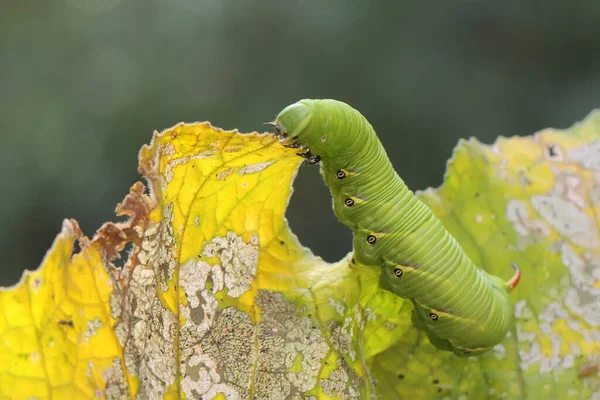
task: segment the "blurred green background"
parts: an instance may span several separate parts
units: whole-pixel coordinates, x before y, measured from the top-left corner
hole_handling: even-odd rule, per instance
[[[0,9],[0,206],[0,286],[15,283],[23,270],[36,268],[60,228],[63,217],[75,217],[89,236],[105,221],[114,219],[114,208],[137,179],[137,151],[150,140],[153,129],[160,130],[181,121],[209,120],[216,126],[244,131],[267,130],[263,122],[271,120],[283,107],[305,97],[327,97],[346,101],[364,113],[377,130],[397,170],[413,190],[441,184],[446,162],[459,138],[474,136],[489,144],[497,135],[529,134],[546,126],[567,127],[600,105],[600,2],[550,0],[523,5],[520,1],[389,2],[333,1],[69,0],[35,1],[3,0]],[[287,215],[301,241],[327,260],[337,260],[351,250],[351,233],[337,221],[331,210],[328,190],[321,183],[317,168],[302,169]]]

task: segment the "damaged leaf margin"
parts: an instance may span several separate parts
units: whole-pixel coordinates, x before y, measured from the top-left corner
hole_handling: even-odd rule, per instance
[[[140,150],[140,170],[149,184],[136,183],[115,213],[128,218],[125,222],[103,224],[91,241],[82,234],[75,220],[64,220],[63,229],[38,270],[26,273],[21,283],[0,293],[2,308],[0,334],[4,340],[0,348],[4,370],[0,369],[0,394],[59,398],[77,395],[87,398],[155,397],[263,397],[275,393],[290,398],[355,398],[372,382],[365,360],[386,348],[409,324],[399,313],[404,301],[386,292],[377,291],[377,272],[373,269],[350,270],[347,258],[336,264],[328,264],[300,245],[283,216],[292,191],[291,184],[301,161],[293,149],[286,148],[271,135],[247,134],[213,128],[209,123],[179,124],[153,136],[153,142]],[[127,255],[124,268],[115,268],[112,260]]]

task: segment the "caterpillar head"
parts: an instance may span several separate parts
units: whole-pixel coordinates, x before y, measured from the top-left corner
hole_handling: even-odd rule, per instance
[[[346,153],[353,144],[362,147],[366,139],[377,140],[372,129],[364,129],[370,127],[362,115],[343,102],[328,99],[322,100],[304,99],[287,107],[279,113],[274,123],[278,132],[293,142],[307,147],[311,154],[326,159],[330,159],[340,156],[340,153]]]
[[[306,144],[311,134],[311,125],[313,114],[313,109],[308,100],[302,100],[289,106],[288,106],[279,113],[276,119],[275,123],[279,131],[286,135],[286,136],[303,144]]]

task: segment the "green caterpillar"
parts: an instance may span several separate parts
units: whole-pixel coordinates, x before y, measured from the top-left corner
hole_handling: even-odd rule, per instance
[[[503,340],[511,324],[512,310],[508,294],[517,284],[520,278],[519,268],[513,263],[516,274],[507,282],[478,269],[429,208],[415,197],[394,170],[371,125],[359,112],[346,104],[335,100],[314,100],[306,99],[286,107],[275,119],[276,134],[286,137],[292,147],[308,148],[306,152],[300,154],[311,164],[321,163],[321,173],[332,194],[334,211],[338,219],[353,231],[354,262],[366,265],[378,265],[382,267],[380,286],[414,303],[413,322],[416,327],[425,331],[433,345],[462,357],[482,354]]]

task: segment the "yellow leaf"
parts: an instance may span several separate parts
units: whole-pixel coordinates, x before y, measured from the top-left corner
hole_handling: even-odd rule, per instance
[[[3,289],[0,293],[0,338],[0,395],[9,398],[91,398],[103,393],[108,378],[124,382],[122,352],[113,328],[115,323],[108,302],[108,298],[113,289],[111,279],[105,270],[99,246],[83,238],[81,252],[72,255],[75,240],[82,236],[79,227],[75,220],[64,220],[62,229],[38,270],[25,273],[21,281],[13,288]],[[127,386],[121,386],[121,394],[127,394]]]
[[[272,134],[245,134],[213,128],[209,123],[179,124],[153,136],[152,143],[140,149],[140,172],[146,177],[148,188],[139,182],[133,185],[128,196],[117,208],[117,215],[129,217],[125,222],[104,224],[91,241],[82,235],[75,221],[67,221],[40,269],[27,275],[21,283],[2,292],[2,303],[0,394],[12,398],[85,398],[120,397],[209,398],[286,397],[296,392],[327,398],[347,397],[374,390],[364,361],[388,347],[410,326],[403,300],[378,288],[377,268],[350,268],[349,257],[330,265],[300,245],[283,217],[292,191],[291,184],[302,160],[295,149],[284,147]],[[122,270],[111,263],[128,244],[132,247]],[[82,251],[72,251],[77,239]]]

